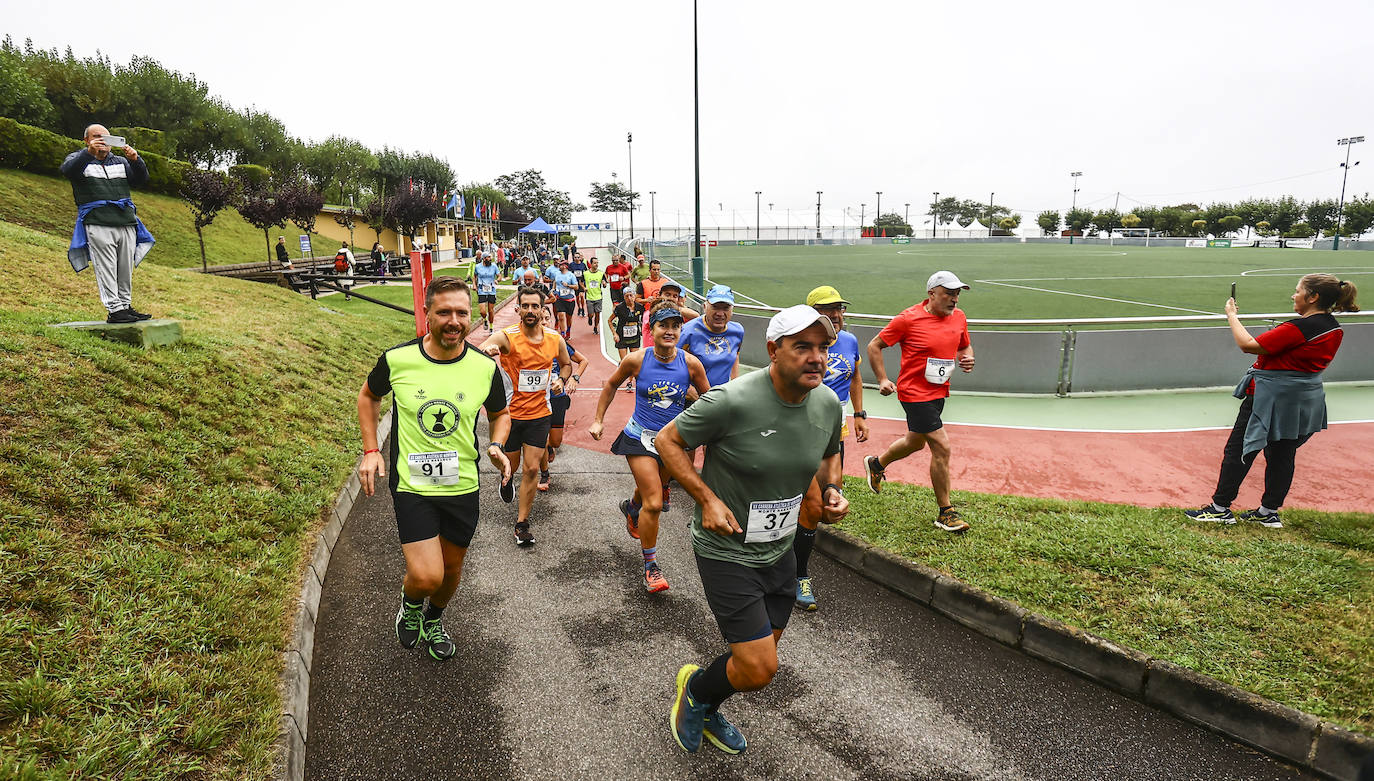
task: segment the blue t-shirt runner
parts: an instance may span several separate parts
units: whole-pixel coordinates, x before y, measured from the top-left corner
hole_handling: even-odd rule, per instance
[[[473,273],[477,283],[477,295],[485,295],[494,296],[496,292],[496,280],[500,270],[499,265],[480,263],[474,267]]]
[[[732,371],[738,359],[745,333],[742,325],[732,321],[727,323],[723,332],[714,332],[706,324],[705,317],[698,317],[683,325],[678,346],[696,356],[703,364],[711,387],[716,387],[730,381]]]
[[[554,284],[554,293],[559,299],[566,300],[573,300],[578,283],[576,276],[570,271],[565,272],[559,270],[555,270],[549,276]]]

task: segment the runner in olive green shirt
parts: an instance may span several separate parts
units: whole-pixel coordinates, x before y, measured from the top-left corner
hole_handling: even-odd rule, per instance
[[[745,738],[718,711],[719,704],[736,692],[765,688],[778,670],[777,647],[795,599],[795,559],[790,553],[802,499],[812,479],[822,483],[822,522],[837,523],[849,510],[841,489],[840,446],[842,418],[839,398],[823,384],[828,346],[836,336],[831,320],[807,305],[784,308],[771,319],[767,330],[769,367],[712,389],[660,431],[654,442],[668,471],[698,503],[693,525],[693,543],[706,597],[730,649],[703,670],[691,663],[679,669],[670,723],[679,746],[694,753],[704,737],[726,753],[738,753],[746,748]],[[697,475],[687,450],[705,445],[703,473]]]

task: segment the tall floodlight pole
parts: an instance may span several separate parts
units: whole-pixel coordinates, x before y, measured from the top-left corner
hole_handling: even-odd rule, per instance
[[[933,240],[936,236],[936,227],[938,220],[938,215],[937,210],[939,198],[939,191],[933,192],[932,211],[932,233],[931,237]]]
[[[1076,210],[1076,197],[1079,191],[1078,179],[1082,176],[1082,172],[1078,171],[1070,173],[1073,183],[1073,199],[1071,209],[1071,213]],[[1073,245],[1074,235],[1074,230],[1070,221],[1066,219],[1069,229],[1070,244]]]
[[[817,191],[816,232],[816,240],[822,240],[821,215],[821,197],[824,191]]]
[[[631,241],[633,241],[634,235],[634,201],[633,180],[632,157],[632,133],[627,132],[628,174],[628,184],[630,195],[630,209],[629,216]]]
[[[859,222],[859,226],[861,230],[861,234],[864,227],[866,211],[866,203],[861,203],[861,217]]]
[[[693,0],[693,51],[694,73],[694,147],[695,211],[694,242],[696,251],[692,261],[693,285],[695,292],[699,295],[704,293],[705,270],[701,250],[700,171],[700,130],[698,41],[697,8],[697,0]]]
[[[1333,251],[1339,248],[1340,233],[1342,222],[1344,196],[1346,188],[1346,183],[1349,171],[1352,166],[1349,161],[1350,157],[1351,146],[1366,139],[1362,136],[1339,139],[1337,144],[1346,146],[1347,154],[1346,161],[1341,164],[1343,171],[1342,187],[1338,210],[1338,217],[1335,237],[1333,239]],[[1356,161],[1353,165],[1358,165],[1360,161]]]
[[[761,191],[756,191],[756,240],[761,240],[761,218],[760,205]]]
[[[992,211],[995,198],[995,192],[990,193],[989,207],[987,215],[989,221],[988,224],[988,237],[992,238],[993,222],[993,215]]]
[[[876,191],[877,199],[877,203],[875,209],[875,228],[877,225],[877,219],[881,218],[881,199],[882,191]]]

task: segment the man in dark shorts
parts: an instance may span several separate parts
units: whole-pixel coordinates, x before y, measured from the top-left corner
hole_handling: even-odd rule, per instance
[[[640,302],[633,286],[625,286],[621,303],[616,305],[608,322],[620,360],[630,352],[641,347],[641,323],[645,315],[645,308]],[[632,390],[634,386],[632,378],[627,387]]]
[[[866,352],[881,395],[888,396],[895,391],[906,414],[908,433],[891,444],[883,454],[865,458],[868,487],[877,494],[885,477],[885,467],[927,446],[931,449],[930,476],[938,508],[935,527],[953,533],[967,532],[969,525],[954,508],[950,499],[950,441],[941,419],[944,403],[949,394],[949,379],[956,365],[965,373],[973,371],[974,359],[965,313],[956,307],[961,291],[969,289],[951,271],[938,271],[928,279],[926,300],[901,312],[868,344]],[[880,351],[895,344],[901,344],[900,374],[895,384],[887,376]]]
[[[633,287],[630,277],[632,269],[626,261],[625,255],[612,255],[612,263],[607,266],[605,270],[607,283],[610,291],[612,305],[620,304],[623,300],[623,290]]]
[[[408,650],[423,640],[430,657],[441,661],[453,657],[457,648],[442,627],[441,616],[459,583],[465,556],[479,519],[476,418],[479,409],[486,410],[492,442],[486,448],[487,457],[508,485],[512,468],[500,446],[510,429],[504,383],[497,363],[464,341],[471,328],[471,295],[465,283],[454,277],[438,277],[427,287],[425,307],[428,329],[425,336],[385,351],[359,391],[357,406],[364,450],[359,472],[363,492],[372,497],[378,479],[388,476],[406,568],[395,626],[397,640]],[[390,392],[393,396],[391,432],[387,458],[380,453],[377,427],[381,401]]]
[[[792,540],[803,498],[813,478],[823,485],[822,521],[835,524],[849,512],[840,485],[841,402],[823,383],[829,343],[836,337],[832,321],[806,304],[778,311],[766,329],[770,366],[709,390],[661,430],[653,441],[666,468],[698,504],[692,526],[693,545],[707,601],[730,648],[703,670],[693,663],[679,669],[670,723],[674,738],[685,751],[696,752],[703,738],[732,755],[745,750],[746,740],[717,710],[722,702],[736,692],[760,690],[770,683],[778,668],[778,643],[793,609],[796,585]],[[688,449],[706,447],[703,473],[695,472]]]

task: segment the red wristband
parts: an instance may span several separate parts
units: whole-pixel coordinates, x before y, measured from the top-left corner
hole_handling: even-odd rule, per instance
[[[371,453],[379,453],[380,451],[381,450],[375,448],[373,449],[369,449],[365,450],[363,454],[364,456]]]

